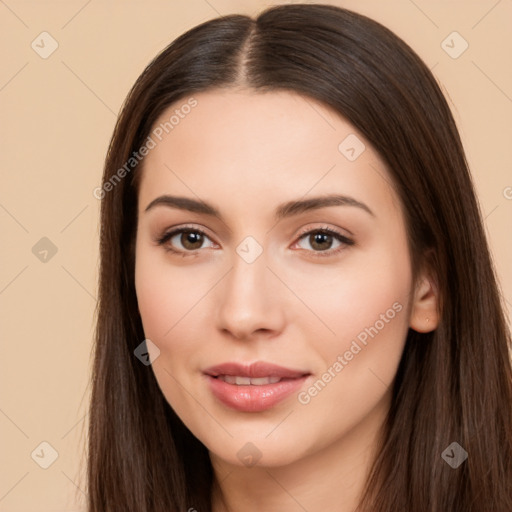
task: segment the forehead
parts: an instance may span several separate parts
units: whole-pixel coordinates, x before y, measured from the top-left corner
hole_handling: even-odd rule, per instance
[[[390,202],[396,206],[396,199],[386,167],[377,153],[353,125],[329,107],[311,98],[288,91],[256,92],[252,91],[214,90],[183,98],[168,108],[153,125],[151,136],[155,144],[144,160],[139,198],[141,211],[156,195],[171,193],[208,199],[244,209],[261,207],[265,204],[302,197],[308,194],[316,195],[335,191],[354,196],[363,201],[373,203],[378,209]]]

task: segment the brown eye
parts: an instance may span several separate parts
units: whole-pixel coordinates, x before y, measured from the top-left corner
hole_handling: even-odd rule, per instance
[[[186,256],[188,252],[194,254],[194,251],[201,249],[206,241],[210,242],[209,247],[213,247],[214,243],[210,239],[205,233],[198,229],[186,228],[179,228],[165,234],[155,241],[160,245],[164,246],[167,251],[171,252],[180,253],[184,256]]]
[[[297,245],[301,248],[309,252],[314,256],[329,256],[334,255],[350,246],[354,245],[354,240],[348,238],[342,234],[330,228],[323,228],[305,232],[299,239]]]
[[[204,235],[196,231],[183,231],[179,237],[180,242],[185,249],[190,250],[195,250],[201,248],[204,240]]]
[[[310,231],[302,236],[300,240],[303,244],[304,240],[308,244],[298,245],[302,248],[319,252],[326,251],[332,248],[335,243],[337,242],[336,248],[344,243],[348,243],[348,239],[337,233],[332,233],[325,230],[316,230],[314,231]]]
[[[330,249],[333,243],[333,235],[326,233],[320,232],[309,235],[309,241],[310,245],[313,249],[323,251],[321,250],[326,250]]]

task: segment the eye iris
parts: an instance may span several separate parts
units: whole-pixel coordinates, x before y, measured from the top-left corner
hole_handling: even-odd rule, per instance
[[[332,235],[325,233],[314,233],[316,234],[310,235],[310,239],[311,247],[316,248],[320,250],[324,250],[329,249],[332,245]],[[326,240],[328,242],[326,247],[325,243]]]
[[[184,231],[181,236],[181,242],[183,246],[187,249],[193,250],[200,248],[203,242],[203,236],[201,233],[190,231]]]

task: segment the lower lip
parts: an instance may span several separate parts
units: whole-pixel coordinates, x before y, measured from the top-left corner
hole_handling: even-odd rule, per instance
[[[307,374],[301,378],[280,380],[278,383],[262,385],[238,385],[230,384],[220,379],[207,375],[208,383],[214,396],[225,405],[238,411],[249,412],[260,412],[271,408],[286,398],[291,394],[299,390],[307,378]]]

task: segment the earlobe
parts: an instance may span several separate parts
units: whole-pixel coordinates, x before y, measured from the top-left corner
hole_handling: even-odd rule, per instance
[[[436,286],[434,285],[433,280],[427,277],[422,277],[418,282],[415,290],[411,309],[409,325],[411,329],[421,333],[431,332],[437,328],[439,323],[438,300],[438,291]]]

